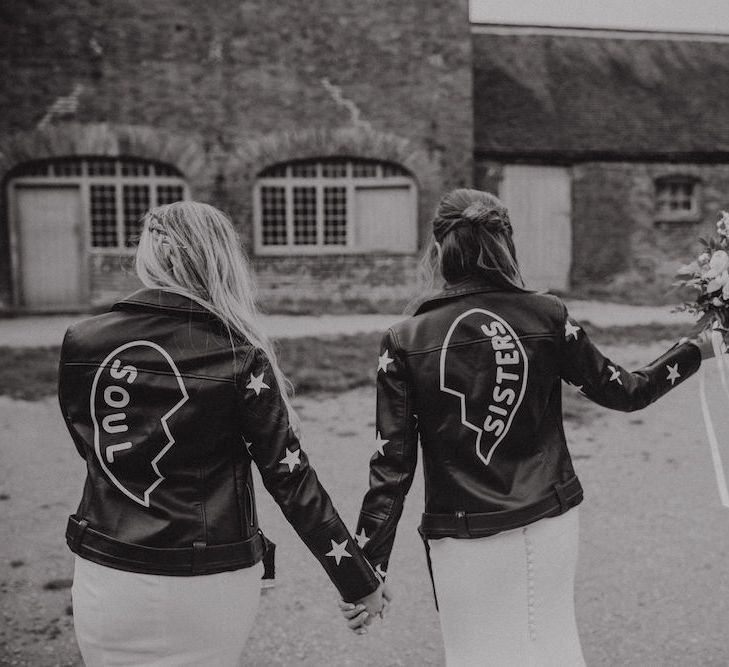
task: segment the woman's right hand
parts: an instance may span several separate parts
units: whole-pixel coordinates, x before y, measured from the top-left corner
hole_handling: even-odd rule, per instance
[[[705,329],[689,337],[682,339],[682,342],[688,342],[692,343],[698,347],[701,353],[702,360],[710,359],[715,356],[715,351],[712,339],[714,332],[720,331],[722,335],[722,349],[726,351],[729,338],[729,331],[721,327],[716,323],[712,329]]]

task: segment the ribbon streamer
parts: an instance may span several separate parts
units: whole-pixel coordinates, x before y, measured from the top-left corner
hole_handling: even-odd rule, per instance
[[[706,395],[706,378],[705,367],[700,368],[699,386],[700,398],[702,411],[716,477],[719,495],[723,506],[729,509],[729,491],[719,448],[719,444],[713,422],[711,418]],[[721,381],[722,387],[727,398],[729,401],[729,384],[725,367],[727,363],[722,332],[716,329],[712,333],[712,343]]]

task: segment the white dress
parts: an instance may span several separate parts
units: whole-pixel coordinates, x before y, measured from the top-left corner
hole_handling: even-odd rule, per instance
[[[578,536],[578,507],[557,517],[542,519],[524,527],[484,538],[470,539],[444,538],[428,542],[448,667],[585,667],[577,631],[574,606],[574,578],[577,560]]]
[[[89,667],[182,667],[186,666],[237,667],[247,638],[253,624],[260,598],[262,564],[229,572],[196,576],[162,576],[127,572],[97,564],[76,556],[72,592],[75,632],[85,665]]]

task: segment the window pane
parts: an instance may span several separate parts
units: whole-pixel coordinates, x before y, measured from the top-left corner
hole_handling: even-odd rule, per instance
[[[324,187],[324,245],[346,245],[347,241],[347,215],[346,189],[343,187]]]
[[[161,164],[157,164],[155,167],[155,173],[159,176],[175,177],[181,175],[177,169],[171,165]]]
[[[108,176],[116,174],[116,159],[110,159],[100,158],[98,159],[93,159],[88,161],[87,166],[89,176]]]
[[[293,241],[294,245],[309,245],[316,244],[317,240],[316,217],[316,188],[312,187],[293,187],[294,238]]]
[[[122,176],[148,176],[150,173],[150,164],[136,161],[124,160],[121,164],[121,172]]]
[[[179,185],[161,185],[157,187],[157,206],[164,205],[183,200],[184,196],[183,190],[183,186]]]
[[[81,176],[82,172],[82,160],[65,160],[54,163],[54,174],[58,176]]]
[[[291,166],[291,173],[293,177],[310,177],[312,178],[317,176],[317,163],[299,163]]]
[[[261,188],[261,208],[262,244],[266,246],[287,245],[285,190],[283,187],[275,187],[265,186]]]
[[[353,163],[353,177],[376,177],[377,173],[377,165],[373,163],[365,163],[362,162],[358,163]]]
[[[389,177],[406,176],[408,175],[406,171],[398,165],[390,164],[382,164],[383,177]]]
[[[114,185],[90,185],[91,247],[118,247],[117,230],[116,189]]]
[[[286,177],[286,165],[275,165],[268,168],[261,172],[260,177],[265,177],[269,178],[273,177],[278,178],[282,178]]]
[[[346,162],[328,162],[322,164],[322,173],[323,177],[334,178],[341,178],[346,177],[347,167]]]
[[[124,243],[128,247],[134,246],[136,242],[141,229],[140,220],[143,215],[150,207],[150,188],[146,185],[123,185],[123,192]]]
[[[48,175],[50,163],[44,162],[32,162],[30,163],[26,163],[20,166],[17,170],[13,172],[13,176],[17,177],[24,176],[31,176],[44,177]]]

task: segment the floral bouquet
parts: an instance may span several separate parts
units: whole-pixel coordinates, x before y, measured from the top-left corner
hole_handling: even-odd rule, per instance
[[[686,277],[677,283],[680,286],[686,286],[699,292],[694,301],[686,302],[677,309],[690,312],[698,316],[697,329],[702,330],[710,328],[729,329],[729,212],[721,211],[721,217],[717,224],[717,234],[709,239],[699,238],[703,248],[696,260],[680,268],[677,275]]]

